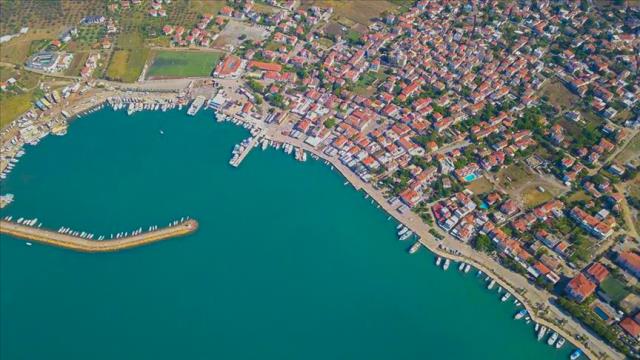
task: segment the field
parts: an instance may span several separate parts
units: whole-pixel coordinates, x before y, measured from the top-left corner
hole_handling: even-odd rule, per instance
[[[204,52],[182,51],[160,51],[154,54],[152,62],[147,74],[147,78],[193,77],[204,76],[209,76],[216,65],[222,56],[221,52]]]
[[[526,208],[531,208],[537,206],[546,202],[553,199],[553,195],[550,191],[545,188],[545,192],[541,192],[536,185],[531,185],[527,187],[522,191],[523,202]]]
[[[344,18],[349,19],[356,23],[366,26],[370,23],[371,19],[379,17],[384,11],[395,12],[399,6],[386,0],[353,0],[349,1],[333,0],[303,0],[302,4],[305,9],[312,6],[325,7],[332,7],[334,10],[334,16],[337,18]],[[349,27],[351,25],[344,25]]]
[[[118,39],[116,49],[112,56],[107,69],[106,75],[107,79],[125,82],[133,82],[137,81],[144,67],[150,50],[144,46],[144,41],[141,34],[135,32],[128,34],[122,34]]]
[[[234,47],[237,46],[246,40],[261,41],[267,38],[270,33],[262,27],[250,25],[246,23],[234,20],[230,20],[214,43],[215,46],[223,47],[224,46],[229,45]]]
[[[45,30],[30,30],[29,33],[15,38],[6,43],[0,44],[0,61],[15,64],[23,64],[37,45],[41,44],[45,41],[55,39],[57,33],[55,31]]]
[[[542,90],[542,95],[548,97],[548,101],[554,106],[559,108],[562,112],[568,110],[572,108],[579,102],[579,98],[571,92],[559,81],[555,81],[555,80],[544,86]]]
[[[487,179],[483,176],[466,185],[468,186],[465,187],[474,193],[474,194],[478,195],[482,194],[486,194],[494,190],[493,184]]]
[[[636,161],[640,159],[640,132],[633,137],[627,145],[624,150],[623,150],[616,156],[615,161],[621,164],[624,164],[631,160],[636,160]]]
[[[215,15],[219,13],[220,9],[226,5],[226,0],[192,0],[190,5],[195,12],[200,13],[210,13]]]
[[[21,114],[25,112],[31,108],[32,104],[32,92],[28,92],[22,94],[11,96],[4,96],[0,97],[0,107],[3,111],[0,111],[0,127],[2,127],[13,120]]]
[[[550,200],[566,191],[564,187],[556,181],[544,176],[529,170],[524,164],[518,163],[501,170],[496,177],[499,187],[508,192],[512,197],[526,208],[531,208]],[[546,191],[542,192],[537,187],[542,187]]]
[[[623,284],[612,276],[611,275],[600,284],[601,289],[609,296],[614,303],[618,303],[621,300],[630,293],[625,289],[624,283]]]
[[[89,55],[89,53],[87,52],[76,52],[75,54],[74,52],[74,57],[72,62],[68,69],[65,71],[65,75],[75,76],[79,76],[81,70],[84,66]]]

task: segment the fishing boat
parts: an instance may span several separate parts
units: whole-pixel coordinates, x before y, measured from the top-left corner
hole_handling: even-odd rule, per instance
[[[496,281],[495,283],[495,280],[492,279],[487,288],[487,289],[491,290],[495,285]]]
[[[558,349],[562,348],[566,341],[563,337],[560,337],[556,343],[555,346],[556,349]]]
[[[521,319],[522,318],[527,315],[528,312],[524,309],[523,309],[519,311],[514,315],[514,319],[517,320]]]
[[[421,245],[420,241],[416,241],[410,248],[409,250],[409,254],[413,254],[418,251]]]
[[[549,346],[553,346],[558,338],[559,335],[555,332],[552,332],[552,333],[548,340],[547,339],[547,343]]]
[[[575,360],[579,358],[582,354],[582,351],[580,349],[576,349],[572,354],[571,352],[570,358],[571,360]]]
[[[540,329],[537,336],[537,340],[539,341],[543,339],[547,331],[547,327],[543,325]]]
[[[440,265],[442,261],[442,259],[439,255],[436,260],[436,265],[439,266],[440,266]]]
[[[403,241],[409,239],[413,234],[413,232],[411,231],[409,231],[405,233],[401,236],[400,236],[399,240]]]
[[[502,302],[504,302],[508,300],[511,296],[512,295],[508,292],[507,292],[502,296],[501,301]]]
[[[450,264],[450,260],[448,259],[446,259],[444,263],[443,269],[446,270],[448,270]]]

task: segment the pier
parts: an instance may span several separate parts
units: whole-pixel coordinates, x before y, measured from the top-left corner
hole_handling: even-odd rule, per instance
[[[0,220],[0,234],[4,234],[49,245],[55,246],[76,251],[93,253],[100,252],[113,252],[140,246],[163,240],[190,234],[197,230],[199,223],[195,220],[191,219],[174,225],[147,232],[134,235],[121,237],[116,239],[94,240],[68,234],[64,234],[50,230],[23,225],[4,220]]]
[[[257,135],[252,137],[245,148],[239,153],[232,158],[229,163],[234,167],[238,167],[244,159],[255,146],[262,136],[264,132],[260,131]]]

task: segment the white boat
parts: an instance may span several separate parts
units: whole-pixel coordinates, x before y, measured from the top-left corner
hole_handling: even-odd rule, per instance
[[[468,264],[466,264],[465,267],[464,272],[467,273],[471,270],[471,266]]]
[[[563,337],[560,337],[556,343],[555,346],[556,349],[558,349],[562,348],[566,341]]]
[[[548,340],[547,339],[547,343],[549,346],[553,346],[558,338],[559,335],[555,332],[552,332],[552,333]]]
[[[501,301],[501,302],[505,302],[506,301],[510,298],[511,294],[508,292],[507,292],[502,296]]]
[[[465,263],[463,262],[461,262],[458,268],[459,271],[463,271],[464,267],[465,267]]]
[[[439,266],[440,266],[440,265],[442,261],[442,259],[439,255],[436,260],[436,265]]]
[[[446,270],[448,269],[450,264],[450,260],[448,259],[446,259],[444,263],[443,269]]]
[[[539,330],[540,326],[538,323],[535,323],[534,330],[537,332]]]
[[[399,240],[403,241],[409,239],[412,235],[413,237],[413,232],[411,231],[409,231],[405,233],[401,236],[400,236]]]
[[[27,247],[28,246],[32,246],[32,243],[30,242],[26,242]]]
[[[404,234],[408,231],[410,230],[407,227],[403,226],[397,233],[398,236],[402,236]]]
[[[538,332],[537,339],[539,341],[543,339],[547,331],[547,327],[543,325]]]
[[[409,254],[413,254],[418,251],[421,245],[420,241],[416,241],[411,247],[409,250]]]
[[[487,289],[491,290],[495,285],[496,281],[495,283],[495,280],[492,279],[487,288]]]

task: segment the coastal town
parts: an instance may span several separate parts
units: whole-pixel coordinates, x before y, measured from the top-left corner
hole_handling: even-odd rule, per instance
[[[486,280],[489,290],[498,285],[502,301],[510,300],[524,307],[514,317],[535,323],[536,337],[559,349],[567,341],[578,348],[570,358],[615,359],[640,358],[640,3],[633,1],[441,1],[431,0],[379,2],[363,11],[364,1],[344,2],[277,0],[228,0],[186,13],[185,4],[174,0],[108,0],[103,7],[87,9],[52,38],[33,40],[21,59],[1,58],[0,106],[13,111],[1,119],[0,181],[7,178],[22,156],[47,135],[64,136],[70,123],[106,106],[115,111],[184,111],[191,115],[213,108],[216,121],[229,121],[248,129],[248,137],[230,150],[229,165],[237,168],[255,147],[282,149],[304,163],[310,156],[341,172],[348,182],[398,221],[398,238],[412,241],[408,250],[412,254],[425,247],[437,254],[437,265],[446,270],[453,261],[463,273],[472,269]],[[17,24],[0,39],[3,51],[31,36],[34,30]],[[2,193],[0,204],[9,211],[15,196]],[[131,13],[144,20],[144,26],[134,27]]]

